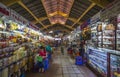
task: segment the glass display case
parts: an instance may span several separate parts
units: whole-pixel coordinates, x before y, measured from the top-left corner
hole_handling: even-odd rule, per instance
[[[96,49],[92,47],[88,47],[87,52],[87,61],[88,65],[92,67],[92,69],[96,70],[94,71],[96,72],[94,73],[99,72],[99,74],[103,77],[119,77],[120,75],[120,55],[119,51],[113,50],[102,48]]]
[[[103,48],[112,49],[112,50],[115,49],[115,25],[107,23],[104,23],[103,26]]]
[[[120,52],[120,14],[117,19],[117,24],[118,22],[117,26],[116,31],[116,50],[119,50]]]
[[[100,48],[102,48],[102,42],[103,44],[102,40],[103,42],[102,37],[103,39],[102,34],[103,34],[102,31],[103,30],[102,27],[103,29],[102,23],[98,23],[97,26],[97,38],[98,42],[97,40],[98,46]]]
[[[111,71],[111,77],[119,77],[120,75],[120,55],[116,55],[112,54],[110,56],[110,65],[111,69],[110,67]]]
[[[97,46],[97,29],[96,24],[92,24],[91,27],[91,39],[89,43],[91,44],[89,45],[96,48]]]
[[[105,52],[103,52],[97,49],[91,48],[89,48],[87,52],[88,57],[88,61],[89,65],[95,69],[97,71],[103,76],[105,77],[107,74],[107,53]]]

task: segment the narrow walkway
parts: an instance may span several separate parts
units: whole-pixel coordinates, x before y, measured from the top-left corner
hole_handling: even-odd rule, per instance
[[[67,54],[63,55],[61,55],[60,51],[56,52],[55,52],[53,56],[53,60],[51,62],[49,70],[48,70],[44,73],[27,73],[26,77],[96,77],[87,67],[83,66],[77,66],[74,64],[74,60],[71,59]]]

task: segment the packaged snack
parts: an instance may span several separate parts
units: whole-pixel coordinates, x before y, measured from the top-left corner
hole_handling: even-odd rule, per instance
[[[102,30],[102,24],[99,24],[97,27],[97,31],[101,32]]]
[[[109,24],[104,28],[107,30],[115,30],[115,26],[113,24]]]

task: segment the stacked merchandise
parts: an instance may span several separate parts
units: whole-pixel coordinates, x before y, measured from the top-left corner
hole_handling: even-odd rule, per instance
[[[96,26],[95,28],[92,24],[91,29],[91,39],[89,43],[92,47],[98,46],[97,45],[97,33]]]
[[[34,66],[32,66],[34,59],[33,61],[34,55],[35,54],[37,50],[34,50],[38,48],[38,43],[36,46],[36,41],[40,40],[38,38],[40,35],[39,31],[33,30],[35,29],[30,28],[28,24],[25,24],[16,20],[17,19],[13,19],[9,16],[4,15],[1,10],[0,13],[0,17],[1,15],[0,20],[0,77],[19,77],[27,70],[32,68]],[[0,7],[3,8],[9,12],[8,9],[4,8],[0,3]],[[11,12],[10,14],[12,14]],[[22,18],[21,16],[20,18]]]
[[[85,27],[87,28],[84,28],[82,32],[82,36],[83,40],[87,40],[91,39],[91,29],[89,27]]]
[[[99,23],[97,26],[97,37],[98,35],[97,39],[98,45],[97,43],[98,47],[102,48],[102,23]]]
[[[103,28],[103,46],[101,47],[105,48],[110,49],[112,50],[115,49],[115,24],[113,23],[114,19],[115,19],[117,18],[112,18],[112,21],[106,22],[107,23],[104,22],[103,26],[102,24]]]

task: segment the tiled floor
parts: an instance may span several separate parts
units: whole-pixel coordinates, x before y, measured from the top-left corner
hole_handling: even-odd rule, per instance
[[[44,73],[29,73],[31,72],[27,73],[26,77],[98,77],[96,76],[85,66],[77,66],[74,64],[74,60],[70,58],[67,54],[63,55],[60,55],[62,54],[58,51],[59,52],[54,52],[53,58],[50,64],[50,68]]]

